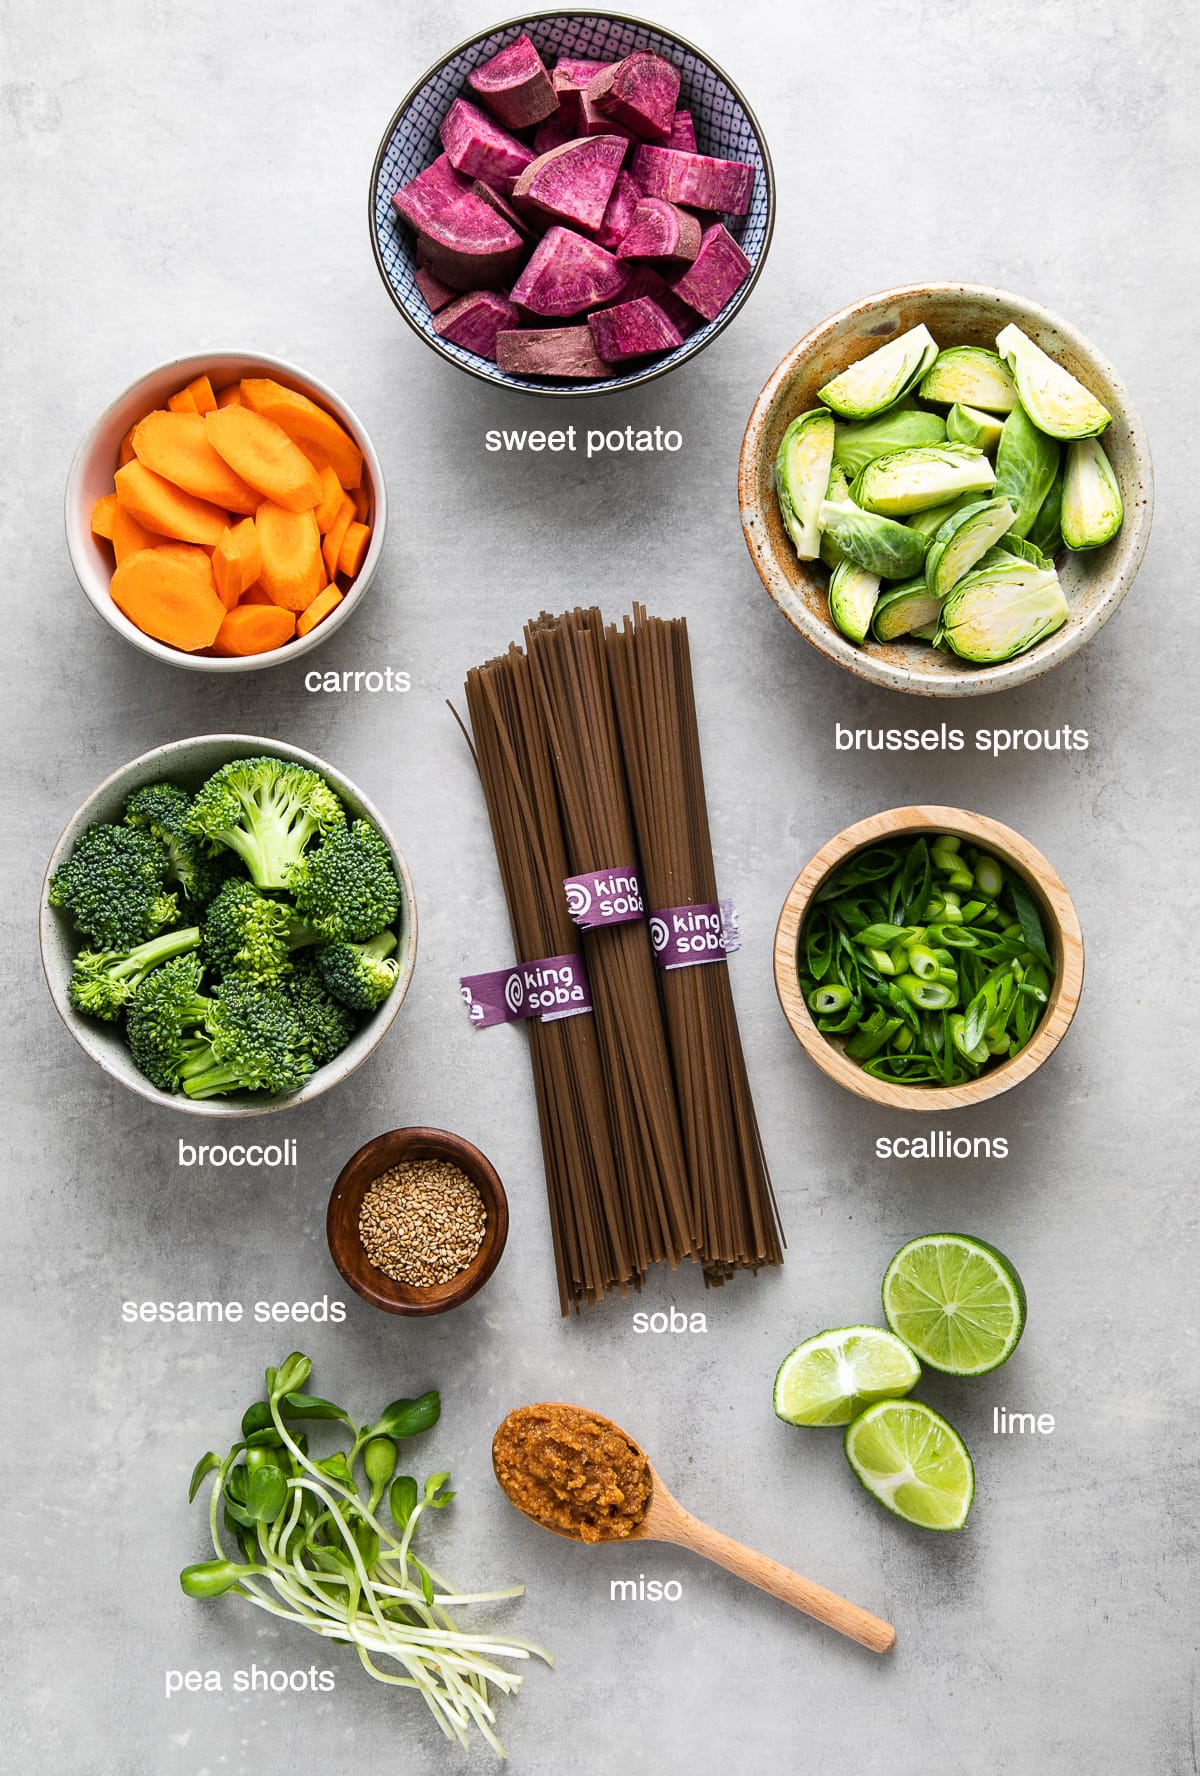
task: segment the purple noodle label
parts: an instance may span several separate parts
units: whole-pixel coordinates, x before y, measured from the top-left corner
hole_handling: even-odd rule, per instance
[[[482,974],[460,978],[460,989],[473,1024],[480,1029],[496,1024],[534,1018],[548,1022],[592,1011],[590,991],[583,959],[580,955],[561,955]]]
[[[724,960],[727,955],[741,947],[736,910],[732,901],[724,900],[717,904],[702,904],[662,909],[650,916],[650,933],[658,964],[665,969],[673,969]]]
[[[644,917],[645,907],[641,886],[636,872],[631,866],[585,873],[564,879],[568,911],[575,925],[586,930],[633,921]]]

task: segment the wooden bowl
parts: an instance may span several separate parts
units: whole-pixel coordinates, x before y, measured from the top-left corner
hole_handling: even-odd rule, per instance
[[[365,1300],[384,1311],[402,1315],[429,1315],[445,1312],[469,1299],[487,1282],[498,1265],[506,1243],[508,1228],[508,1204],[501,1180],[485,1156],[463,1136],[428,1127],[411,1127],[387,1132],[362,1146],[345,1165],[335,1184],[328,1204],[326,1230],[330,1253],[342,1277]],[[457,1166],[477,1187],[486,1210],[486,1229],[480,1248],[467,1268],[445,1283],[418,1287],[397,1281],[375,1267],[366,1256],[359,1233],[359,1216],[368,1189],[381,1174],[397,1164],[418,1159],[442,1160]]]
[[[1113,613],[1133,582],[1149,538],[1153,506],[1153,473],[1147,436],[1122,380],[1108,362],[1076,329],[1031,301],[998,289],[957,282],[899,287],[865,298],[819,323],[783,358],[760,393],[747,424],[739,465],[739,502],[745,539],[759,578],[793,627],[828,658],[859,677],[894,690],[931,697],[985,695],[1036,679],[1083,646]],[[774,489],[774,463],[784,431],[796,416],[817,406],[817,390],[831,378],[890,339],[923,321],[942,347],[967,343],[994,350],[997,332],[1012,321],[1094,392],[1114,416],[1102,440],[1119,484],[1125,508],[1124,524],[1114,540],[1102,549],[1058,557],[1059,575],[1071,614],[1062,629],[1018,658],[993,666],[976,665],[912,639],[857,646],[836,630],[828,611],[828,573],[820,562],[800,562],[783,528]]]
[[[1068,1029],[1078,1005],[1084,977],[1084,949],[1081,929],[1069,892],[1046,858],[1011,828],[984,816],[952,807],[912,806],[889,810],[852,825],[823,846],[797,878],[784,903],[777,927],[774,950],[775,983],[785,1017],[807,1054],[831,1078],[859,1096],[890,1108],[925,1112],[942,1111],[980,1103],[1004,1093],[1034,1072],[1052,1053]],[[1018,872],[1037,901],[1056,969],[1047,1006],[1030,1042],[1018,1054],[963,1085],[948,1087],[907,1086],[874,1078],[844,1054],[841,1042],[818,1031],[800,990],[797,965],[798,947],[804,918],[817,890],[829,875],[857,851],[901,837],[933,832],[950,832],[987,850]]]

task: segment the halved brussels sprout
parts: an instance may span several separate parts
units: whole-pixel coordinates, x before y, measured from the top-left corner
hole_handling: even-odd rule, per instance
[[[990,454],[998,446],[1004,423],[994,415],[962,403],[956,403],[950,410],[946,422],[946,436],[951,441],[974,447]]]
[[[872,620],[871,633],[879,642],[887,642],[908,634],[916,634],[920,629],[930,628],[930,637],[936,629],[940,608],[939,601],[930,595],[923,578],[917,578],[891,588],[879,597]]]
[[[1023,561],[1045,570],[1053,568],[1054,562],[1029,540],[1017,537],[1009,530],[998,544],[988,550],[978,564],[981,568],[1002,561]]]
[[[821,540],[817,520],[818,511],[828,485],[834,444],[834,423],[831,415],[823,408],[807,411],[791,422],[781,440],[775,464],[775,486],[783,522],[800,560],[815,560],[819,553]]]
[[[921,324],[864,357],[818,390],[818,399],[841,416],[850,419],[866,418],[882,412],[896,403],[933,363],[937,355],[937,346],[927,328]]]
[[[942,604],[937,643],[945,642],[955,654],[978,665],[1000,663],[1022,654],[1059,629],[1069,619],[1069,610],[1054,568],[1043,569],[1012,557],[979,568],[956,586]]]
[[[1016,514],[1011,529],[1015,535],[1023,537],[1028,534],[1053,483],[1060,464],[1060,445],[1035,426],[1022,405],[1018,404],[1006,419],[996,458],[995,492],[1008,498]]]
[[[940,627],[939,621],[935,620],[912,629],[909,633],[913,639],[935,643]]]
[[[948,503],[932,507],[912,515],[907,521],[909,528],[919,532],[931,539],[950,516],[968,506],[978,502],[979,495],[975,493],[967,493]]]
[[[821,507],[819,520],[822,530],[846,559],[884,578],[903,580],[921,571],[929,539],[907,526],[889,518],[865,511],[848,498],[842,501],[824,501]]]
[[[835,457],[831,470],[825,499],[834,502],[844,502],[850,499],[849,484],[846,474],[837,462]],[[820,560],[832,570],[846,557],[828,532],[821,532]]]
[[[832,573],[828,590],[830,614],[835,626],[849,639],[860,644],[865,640],[879,593],[880,575],[862,568],[850,560],[844,560]]]
[[[834,459],[852,479],[870,462],[879,456],[901,449],[944,442],[947,434],[947,423],[938,415],[914,409],[891,410],[877,418],[835,426]]]
[[[1035,424],[1050,436],[1061,439],[1078,439],[1098,435],[1111,423],[1111,413],[1078,380],[1037,345],[1016,324],[1010,324],[997,336],[997,348],[1012,370],[1021,401]]]
[[[982,452],[961,445],[947,444],[894,451],[867,464],[853,483],[850,496],[865,509],[889,516],[903,516],[944,503],[954,495],[989,491],[996,478],[991,464]]]
[[[1115,475],[1104,450],[1093,438],[1068,443],[1061,501],[1061,529],[1063,542],[1073,551],[1082,551],[1102,546],[1115,536],[1123,521],[1123,501]]]
[[[946,404],[963,404],[1001,414],[1009,413],[1017,402],[1017,388],[999,353],[973,346],[958,346],[942,351],[922,380],[918,391],[923,399]]]
[[[986,553],[1010,527],[1015,514],[1007,498],[1002,496],[970,505],[948,519],[935,535],[926,557],[925,578],[929,593],[937,600],[943,599],[957,582],[967,575]]]

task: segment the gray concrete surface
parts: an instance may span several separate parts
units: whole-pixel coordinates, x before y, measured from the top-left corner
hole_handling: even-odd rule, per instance
[[[683,429],[678,458],[592,464],[486,455],[483,429],[540,413],[454,372],[404,329],[378,283],[365,231],[367,177],[378,134],[403,90],[439,52],[493,18],[483,4],[164,7],[123,0],[106,11],[7,5],[0,133],[4,188],[5,843],[5,1402],[6,1770],[93,1776],[283,1776],[290,1771],[489,1769],[443,1745],[417,1700],[376,1687],[335,1649],[332,1696],[237,1697],[236,1669],[308,1667],[315,1651],[244,1607],[185,1601],[175,1573],[205,1551],[203,1516],[184,1499],[193,1460],[232,1431],[262,1367],[298,1343],[316,1358],[316,1384],[363,1415],[395,1395],[438,1385],[446,1406],[425,1460],[452,1469],[461,1498],[439,1527],[441,1564],[464,1583],[526,1581],[527,1598],[504,1617],[558,1654],[500,1714],[514,1769],[532,1776],[711,1776],[767,1768],[811,1776],[909,1776],[938,1767],[985,1776],[1176,1776],[1195,1771],[1195,848],[1194,607],[1196,474],[1194,13],[1176,3],[866,0],[848,8],[679,0],[662,15],[726,65],[761,113],[780,173],[777,239],[758,291],[732,330],[685,372],[595,413]],[[706,1336],[635,1336],[629,1303],[562,1325],[556,1312],[528,1066],[516,1033],[471,1034],[456,1002],[457,973],[505,959],[506,931],[480,799],[444,698],[539,605],[596,597],[614,612],[636,595],[691,618],[719,877],[744,915],[734,989],[791,1247],[785,1271],[705,1297],[694,1276],[654,1279],[643,1304],[704,1310]],[[1022,694],[937,711],[965,727],[1086,727],[1085,754],[887,758],[834,754],[832,726],[911,722],[918,707],[860,686],[807,650],[761,592],[739,537],[733,477],[744,417],[772,365],[812,322],[863,292],[925,276],[993,280],[1071,318],[1122,369],[1149,426],[1158,468],[1158,525],[1135,592],[1086,652]],[[338,1093],[272,1124],[300,1142],[295,1173],[181,1172],[175,1144],[197,1125],[111,1086],[58,1025],[37,969],[35,907],[43,861],[62,822],[106,771],[159,740],[240,726],[316,748],[356,778],[395,823],[416,878],[424,933],[413,991],[385,1047]],[[411,670],[408,697],[310,696],[296,667],[217,684],[144,660],[97,620],[76,588],[61,539],[60,492],[77,437],[127,380],[168,356],[226,342],[290,356],[343,391],[367,422],[388,468],[393,518],[381,580],[320,663]],[[873,1140],[900,1128],[818,1077],[783,1025],[770,980],[770,937],[785,889],[816,846],[852,819],[915,796],[977,807],[1015,825],[1051,856],[1075,894],[1089,945],[1085,1001],[1058,1058],[1012,1096],[953,1125],[1009,1139],[1005,1162],[880,1163]],[[878,1277],[903,1239],[946,1224],[986,1236],[1013,1256],[1029,1287],[1028,1335],[1008,1369],[977,1384],[927,1384],[976,1454],[979,1496],[966,1534],[941,1540],[892,1521],[853,1484],[834,1436],[789,1432],[769,1411],[774,1366],[802,1335],[877,1314]],[[330,1180],[361,1140],[417,1120],[460,1129],[489,1152],[512,1193],[513,1231],[502,1269],[473,1305],[428,1325],[389,1321],[353,1298],[341,1329],[125,1327],[122,1300],[343,1298],[322,1234]],[[510,1405],[547,1395],[583,1399],[629,1426],[694,1512],[896,1620],[896,1653],[881,1662],[685,1555],[573,1550],[517,1519],[489,1478],[488,1439]],[[642,1573],[683,1583],[675,1605],[612,1604],[608,1580]],[[1053,1437],[1007,1441],[990,1432],[993,1405],[1055,1414]],[[220,1670],[224,1693],[163,1699],[165,1670]]]

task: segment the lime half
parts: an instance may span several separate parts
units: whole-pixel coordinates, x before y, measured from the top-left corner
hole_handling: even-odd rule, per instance
[[[956,1234],[933,1234],[910,1241],[896,1254],[885,1274],[882,1286],[883,1307],[888,1324],[928,1367],[957,1376],[976,1376],[995,1370],[1010,1357],[1022,1334],[1026,1317],[1026,1299],[1018,1272],[998,1250],[976,1239]]]
[[[960,1530],[965,1524],[973,1501],[975,1481],[971,1457],[961,1437],[941,1416],[922,1402],[911,1400],[885,1400],[868,1407],[847,1427],[844,1443],[847,1460],[863,1487],[892,1513],[917,1526],[940,1531]]]
[[[893,1333],[869,1325],[823,1331],[797,1346],[784,1361],[777,1374],[774,1389],[774,1409],[777,1416],[789,1424],[800,1426],[845,1426],[872,1401],[905,1396],[920,1378],[920,1368],[910,1349]]]

